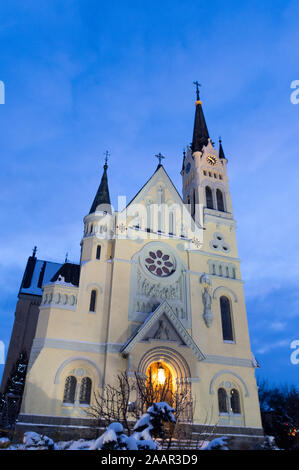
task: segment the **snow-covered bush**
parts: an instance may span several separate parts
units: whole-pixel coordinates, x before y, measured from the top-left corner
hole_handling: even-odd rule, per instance
[[[149,449],[153,450],[157,450],[157,445],[152,438],[157,437],[164,438],[163,422],[175,422],[174,411],[166,402],[154,403],[139,419],[134,426],[132,436],[126,436],[123,432],[123,426],[118,422],[110,424],[107,429],[89,448],[89,450],[145,450]]]
[[[127,450],[132,446],[132,442],[128,442],[130,438],[123,433],[123,425],[117,422],[109,425],[106,431],[90,446],[89,450]]]
[[[152,440],[153,437],[165,438],[165,435],[163,427],[163,422],[171,422],[175,424],[176,420],[173,414],[174,410],[171,406],[164,402],[155,403],[148,408],[147,412],[142,415],[136,423],[133,429],[133,437],[139,442],[138,446],[142,449],[153,449],[157,448],[156,444]]]
[[[6,437],[1,437],[0,440],[0,449],[5,449],[9,447],[10,447],[11,443],[10,439]]]
[[[259,449],[262,450],[280,450],[278,446],[276,445],[274,436],[265,436],[265,438],[264,442],[260,445]]]
[[[229,450],[228,444],[227,442],[228,438],[224,436],[225,437],[214,438],[216,439],[211,440],[204,450]]]
[[[55,444],[53,440],[48,437],[44,435],[41,435],[35,432],[25,432],[24,435],[23,440],[23,444],[22,448],[25,450],[58,450],[58,446]]]

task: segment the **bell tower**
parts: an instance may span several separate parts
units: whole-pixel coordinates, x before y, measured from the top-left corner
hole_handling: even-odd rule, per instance
[[[232,207],[228,184],[227,169],[227,160],[224,153],[221,139],[219,137],[219,145],[218,149],[214,147],[214,144],[210,138],[203,111],[202,104],[199,94],[199,88],[200,84],[196,80],[196,91],[195,114],[192,144],[184,151],[182,168],[181,172],[183,187],[183,202],[189,206],[191,214],[195,221],[199,222],[199,205],[203,205],[203,207],[214,211],[221,217],[222,213],[230,213],[232,217]]]

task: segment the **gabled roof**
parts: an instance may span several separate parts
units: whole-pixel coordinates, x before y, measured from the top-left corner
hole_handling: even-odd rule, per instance
[[[127,355],[134,349],[135,345],[144,339],[147,335],[154,324],[157,323],[160,318],[165,315],[179,336],[182,340],[185,346],[188,346],[194,353],[198,360],[202,360],[206,357],[200,350],[179,319],[175,314],[167,301],[165,301],[159,305],[155,311],[149,314],[149,315],[144,322],[138,329],[128,340],[122,347],[120,351],[123,355]]]
[[[160,172],[164,173],[164,174],[171,184],[172,187],[177,196],[179,201],[183,204],[185,204],[184,203],[177,189],[162,164],[159,164],[156,169],[154,173],[152,175],[141,188],[131,200],[127,205],[126,207],[128,207],[142,192],[152,179]]]

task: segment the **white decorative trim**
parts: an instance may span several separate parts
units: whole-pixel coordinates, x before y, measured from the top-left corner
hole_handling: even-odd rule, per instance
[[[248,367],[252,368],[253,367],[252,362],[250,359],[234,357],[215,355],[207,355],[203,362],[226,365],[235,366]]]
[[[230,294],[233,298],[235,303],[239,302],[238,301],[237,295],[235,294],[233,290],[228,287],[224,286],[219,286],[214,290],[213,295],[213,299],[216,299],[218,291],[223,290],[224,290],[230,293]]]
[[[215,382],[219,376],[224,375],[224,374],[231,375],[238,379],[241,383],[244,389],[245,393],[245,397],[249,397],[249,392],[245,382],[240,376],[240,375],[233,371],[229,370],[220,370],[214,375],[210,383],[209,393],[212,395],[215,393],[213,389],[214,387]]]
[[[32,350],[36,352],[40,352],[44,348],[51,348],[56,349],[69,350],[81,352],[89,352],[93,353],[102,354],[106,351],[114,353],[119,353],[120,350],[123,344],[121,343],[98,343],[85,341],[69,340],[54,338],[35,338],[33,342]]]
[[[86,291],[88,291],[93,287],[97,287],[102,295],[103,291],[103,289],[101,285],[100,284],[95,282],[93,282],[89,283],[86,287]]]
[[[108,260],[106,260],[104,261],[108,263],[121,262],[131,264],[135,264],[136,262],[132,260],[119,258],[112,258]]]
[[[102,382],[101,373],[99,368],[95,362],[89,358],[82,356],[74,356],[64,361],[59,367],[56,373],[54,380],[54,384],[59,384],[59,379],[63,369],[69,364],[72,362],[77,361],[82,361],[87,362],[93,366],[96,370],[98,375],[99,382],[98,384],[98,388],[102,387]]]

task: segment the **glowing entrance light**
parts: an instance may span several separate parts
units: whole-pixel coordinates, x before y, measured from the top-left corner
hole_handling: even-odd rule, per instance
[[[158,374],[157,381],[159,385],[164,385],[166,379],[165,372],[165,371],[162,365],[160,364],[159,363],[158,370]]]

